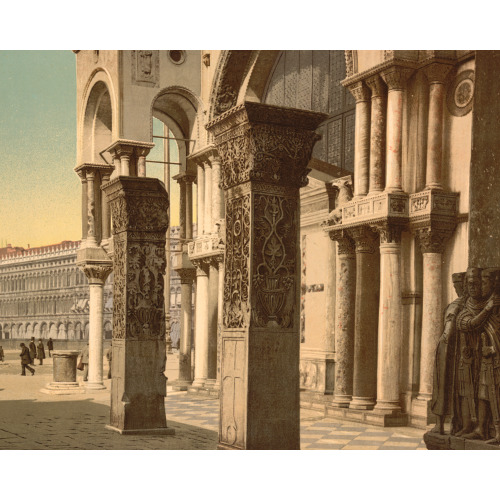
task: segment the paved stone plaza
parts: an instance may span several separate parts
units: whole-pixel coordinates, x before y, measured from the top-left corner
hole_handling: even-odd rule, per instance
[[[50,449],[103,450],[114,449],[213,450],[217,448],[218,434],[219,400],[180,392],[169,392],[166,402],[167,425],[175,429],[175,436],[123,436],[106,429],[105,425],[109,423],[110,380],[105,380],[106,390],[69,396],[57,396],[40,393],[40,389],[52,380],[52,359],[46,359],[43,366],[36,365],[36,375],[21,377],[17,351],[7,351],[5,363],[0,363],[0,449]],[[329,418],[324,418],[321,414],[311,410],[301,410],[301,450],[338,450],[342,449],[361,450],[406,450],[425,449],[422,437],[424,431],[411,428],[382,428],[343,422]]]

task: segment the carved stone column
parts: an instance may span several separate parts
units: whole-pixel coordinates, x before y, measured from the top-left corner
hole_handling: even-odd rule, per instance
[[[212,205],[214,201],[212,197],[212,165],[207,161],[204,168],[205,174],[205,194],[204,199],[205,199],[204,222],[204,234],[210,234],[214,232],[214,222],[212,219],[212,212],[213,208]]]
[[[134,178],[120,176],[103,187],[111,204],[114,243],[113,266],[114,277],[113,290],[113,353],[111,399],[111,420],[109,428],[122,433],[173,433],[173,429],[167,429],[165,410],[166,383],[165,370],[164,274],[166,265],[165,250],[165,234],[168,227],[168,196],[161,182],[152,178]]]
[[[336,276],[335,325],[335,376],[334,395],[331,405],[342,409],[348,407],[352,399],[353,383],[354,343],[356,274],[355,244],[346,232],[341,231],[330,232],[330,238],[337,241],[337,250],[338,254],[336,266],[337,271]]]
[[[416,229],[417,236],[423,256],[423,288],[422,311],[422,327],[420,361],[420,379],[418,399],[428,401],[432,398],[433,376],[436,346],[443,330],[442,283],[442,255],[446,241],[451,233],[429,228]]]
[[[87,390],[100,390],[105,389],[103,382],[103,287],[107,278],[112,271],[111,265],[86,265],[83,270],[89,282],[89,358]]]
[[[356,101],[355,133],[354,184],[354,196],[357,197],[365,196],[368,192],[369,184],[370,132],[370,89],[362,82],[358,82],[348,87]]]
[[[194,269],[178,269],[177,271],[181,279],[181,300],[180,323],[180,339],[179,362],[179,379],[175,389],[182,390],[186,390],[192,383],[191,353],[192,347],[192,341],[191,337],[192,327],[192,292],[193,282],[196,274]]]
[[[201,236],[205,231],[205,172],[202,164],[198,164],[197,169],[197,237]]]
[[[220,159],[216,153],[213,151],[210,157],[210,162],[212,166],[212,212],[212,220],[213,224],[217,223],[221,219],[224,217],[223,205],[224,201],[223,196],[224,196],[223,191],[220,187],[221,178],[220,177],[221,166],[220,165]]]
[[[382,72],[382,76],[388,87],[387,118],[387,136],[386,159],[387,170],[386,175],[386,184],[385,191],[390,192],[398,192],[402,191],[402,137],[403,111],[403,102],[405,89],[407,80],[414,70],[398,66],[394,66]]]
[[[92,169],[88,169],[85,173],[87,182],[87,220],[88,224],[87,226],[87,230],[86,247],[97,247],[96,233],[95,220],[95,191],[94,187],[95,173]]]
[[[220,390],[221,378],[221,345],[222,339],[223,317],[224,284],[224,260],[222,254],[218,259],[218,276],[219,280],[218,284],[217,319],[217,378],[216,382],[215,387]]]
[[[156,145],[153,143],[143,142],[132,140],[120,139],[110,145],[106,151],[112,156],[116,174],[124,176],[137,176],[146,177],[146,158],[150,150]]]
[[[107,197],[103,191],[101,200],[102,206],[101,212],[102,216],[102,223],[101,221],[102,229],[102,240],[108,240],[110,237],[110,218],[109,203]],[[102,174],[102,185],[106,184],[110,179],[111,172],[107,172]]]
[[[81,180],[82,186],[82,211],[81,209],[82,217],[82,242],[87,239],[88,219],[88,215],[87,217],[88,209],[88,198],[87,200],[88,195],[87,180],[84,172],[77,172]]]
[[[379,261],[377,234],[364,225],[349,231],[356,244],[356,289],[355,310],[353,396],[349,407],[356,409],[373,409],[376,401],[377,389],[377,331],[379,300]]]
[[[217,259],[211,259],[209,267],[208,300],[208,332],[208,342],[207,377],[207,383],[214,385],[217,378],[217,328],[218,296],[219,274]]]
[[[247,102],[224,113],[208,125],[221,159],[223,186],[225,190],[226,238],[221,376],[221,406],[219,447],[230,449],[300,449],[299,407],[299,324],[300,298],[299,188],[307,183],[307,166],[314,144],[318,138],[314,131],[327,115]]]
[[[195,361],[194,380],[192,386],[193,388],[205,386],[208,376],[208,305],[209,283],[208,272],[209,274],[209,263],[204,259],[199,259],[192,262],[196,267],[196,303],[195,312],[196,316],[195,321]]]
[[[185,178],[186,192],[186,240],[192,240],[193,236],[193,217],[192,184],[196,177],[187,175]],[[198,224],[199,227],[199,221]]]
[[[442,190],[442,154],[443,132],[443,110],[445,90],[444,81],[452,66],[434,63],[425,68],[425,72],[429,81],[429,108],[428,123],[427,146],[426,179],[426,189],[435,189]]]
[[[365,81],[371,90],[371,116],[370,137],[369,194],[383,191],[385,186],[385,147],[386,117],[385,102],[386,88],[382,78],[378,75],[373,76]]]
[[[389,414],[396,414],[401,411],[400,398],[400,369],[402,346],[401,323],[401,313],[402,307],[400,270],[401,266],[401,227],[385,223],[378,226],[380,234],[380,290],[378,338],[377,391],[377,402],[374,410],[380,413]]]

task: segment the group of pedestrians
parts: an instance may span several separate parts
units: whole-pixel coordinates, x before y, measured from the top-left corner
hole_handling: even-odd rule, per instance
[[[43,359],[46,359],[45,352],[45,348],[42,339],[39,339],[38,345],[35,345],[35,339],[33,336],[27,348],[24,342],[20,344],[21,350],[21,354],[20,352],[22,371],[21,376],[25,376],[27,368],[33,376],[36,370],[29,365],[34,365],[35,359],[39,359],[39,365],[43,365]],[[48,352],[50,358],[53,348],[53,342],[51,338],[48,339],[47,346]]]

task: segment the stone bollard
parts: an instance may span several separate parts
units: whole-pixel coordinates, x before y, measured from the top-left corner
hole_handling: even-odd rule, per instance
[[[41,392],[49,394],[57,394],[62,395],[67,394],[84,393],[85,389],[79,386],[78,382],[76,380],[76,367],[79,351],[69,350],[56,350],[52,352],[53,366],[53,380],[51,383],[47,384],[45,388],[41,389]]]

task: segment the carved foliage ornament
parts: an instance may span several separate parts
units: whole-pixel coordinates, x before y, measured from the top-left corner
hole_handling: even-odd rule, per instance
[[[220,136],[216,139],[218,151],[222,161],[222,187],[226,189],[251,180],[289,185],[300,187],[307,185],[307,175],[310,171],[307,167],[314,143],[320,138],[315,132],[299,130],[289,127],[262,124],[252,125],[248,124],[243,124]]]
[[[250,193],[245,196],[226,200],[226,249],[225,264],[224,287],[223,319],[225,328],[243,328],[249,326],[250,309],[249,304],[249,276],[250,254]]]
[[[434,228],[427,227],[425,228],[420,228],[416,230],[416,235],[419,242],[422,253],[443,253],[446,241],[450,235],[451,231],[442,230]]]
[[[296,200],[270,195],[256,194],[254,210],[255,224],[255,234],[253,250],[253,263],[255,271],[252,280],[255,307],[252,311],[252,323],[260,327],[271,326],[285,328],[293,328],[293,316],[297,283],[295,277],[298,269],[297,256],[297,215],[298,209]]]
[[[157,198],[150,196],[136,197],[126,198],[121,196],[110,202],[113,222],[113,234],[128,230],[153,231],[166,232],[169,223],[168,210],[168,199],[163,197]]]

